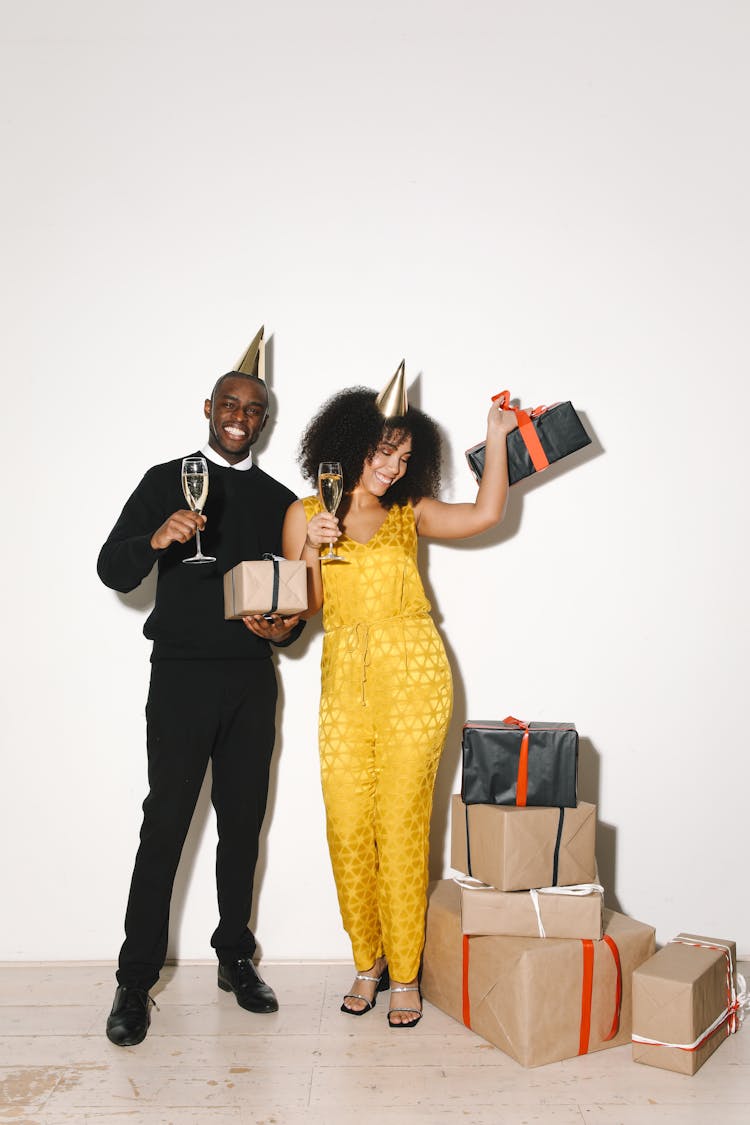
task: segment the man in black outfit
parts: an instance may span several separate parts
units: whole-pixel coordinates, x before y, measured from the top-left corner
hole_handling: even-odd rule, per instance
[[[213,776],[212,795],[218,830],[216,868],[219,922],[211,940],[219,961],[218,986],[234,993],[240,1006],[254,1012],[273,1012],[279,1008],[273,991],[259,976],[252,960],[257,943],[248,926],[259,835],[266,806],[270,764],[275,735],[276,677],[269,644],[289,644],[303,629],[298,617],[224,621],[223,574],[240,561],[259,559],[266,553],[281,554],[282,520],[295,495],[253,464],[251,449],[268,421],[268,396],[263,376],[263,328],[237,368],[219,380],[204,408],[209,424],[208,445],[200,452],[209,463],[208,517],[186,509],[181,486],[181,458],[150,469],[130,497],[98,557],[98,575],[107,586],[124,593],[136,588],[158,562],[158,576],[154,609],[144,625],[144,633],[153,643],[151,679],[146,709],[149,791],[143,806],[143,820],[125,919],[125,940],[120,953],[115,1001],[107,1023],[107,1036],[116,1045],[133,1045],[144,1040],[150,1023],[151,989],[166,958],[170,901],[180,855],[210,758]],[[183,560],[194,552],[195,529],[201,529],[204,553],[216,556],[216,563],[183,566]]]

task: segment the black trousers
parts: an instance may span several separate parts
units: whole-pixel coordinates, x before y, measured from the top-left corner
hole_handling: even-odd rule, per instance
[[[149,792],[143,804],[143,820],[125,920],[126,939],[121,949],[117,977],[119,984],[148,989],[157,981],[166,956],[170,904],[175,874],[210,758],[212,762],[212,802],[216,813],[218,836],[216,871],[219,923],[210,941],[222,964],[254,954],[256,941],[249,927],[259,835],[267,802],[270,763],[274,744],[277,683],[272,660],[251,661],[216,660],[154,661],[146,709]]]

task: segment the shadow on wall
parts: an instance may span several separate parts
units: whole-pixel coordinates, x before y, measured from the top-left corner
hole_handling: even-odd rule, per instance
[[[605,450],[595,433],[585,412],[577,411],[579,417],[591,439],[591,444],[550,465],[541,472],[535,473],[519,481],[511,487],[505,517],[500,524],[475,538],[451,542],[450,546],[454,549],[465,551],[482,550],[498,546],[514,537],[521,528],[523,511],[523,499],[528,495],[562,477],[604,454]],[[454,459],[446,452],[445,461],[446,469],[445,476],[455,477]],[[473,476],[463,453],[459,458],[458,471]],[[448,450],[448,443],[443,431],[444,448]]]
[[[450,830],[450,802],[461,760],[462,726],[468,717],[464,681],[459,660],[443,635],[454,684],[454,707],[436,780],[430,838],[430,880],[442,878],[444,846]],[[520,530],[523,517],[523,498],[528,494],[605,453],[585,413],[577,412],[591,440],[591,444],[514,485],[511,490],[505,517],[500,524],[475,538],[451,542],[449,547],[466,552],[482,551],[498,547],[513,538]],[[615,883],[616,829],[597,820],[597,858],[601,882],[605,889],[605,902],[611,909],[620,909],[614,889]],[[599,756],[590,740],[583,738],[579,744],[579,799],[599,805]],[[424,557],[424,545],[420,544],[420,571],[436,622],[440,627],[440,620],[436,608],[438,601],[430,584]],[[449,472],[453,470],[450,445],[442,432],[446,453],[445,462]],[[467,585],[467,607],[471,606],[471,586]],[[462,663],[470,667],[471,654],[467,654]],[[504,714],[480,716],[502,720]]]
[[[619,912],[623,912],[616,891],[617,830],[615,826],[602,822],[597,815],[596,842],[596,857],[599,875],[599,881],[604,888],[604,902],[606,906]],[[578,799],[596,805],[598,814],[600,796],[600,778],[601,756],[588,737],[579,737],[578,788]]]
[[[260,455],[268,446],[271,440],[277,419],[277,400],[273,392],[275,339],[273,333],[265,338],[265,380],[268,397],[268,421],[253,447],[253,456]]]
[[[438,770],[434,792],[432,816],[430,830],[430,853],[429,876],[431,881],[444,878],[443,863],[444,845],[449,836],[451,796],[455,790],[454,778],[461,759],[461,735],[466,713],[466,702],[463,681],[459,673],[455,654],[443,638],[454,681],[454,708]]]
[[[119,602],[127,609],[140,612],[149,611],[153,608],[156,590],[157,574],[157,568],[155,564],[149,574],[136,589],[126,594],[115,592]]]
[[[268,839],[276,805],[278,790],[279,765],[284,749],[283,738],[279,735],[283,728],[283,722],[286,700],[284,685],[283,662],[291,659],[296,660],[304,658],[312,640],[320,630],[320,617],[308,623],[301,636],[288,648],[284,649],[282,656],[274,655],[277,671],[278,695],[276,718],[277,738],[270,769],[268,798],[265,816],[259,838],[259,850],[254,882],[252,913],[248,925],[256,936],[257,946],[256,959],[262,959],[263,955],[262,941],[257,937],[258,908],[262,894],[262,887],[267,867]],[[311,735],[316,738],[317,730],[317,714],[311,715]],[[315,674],[319,675],[317,664],[312,666]],[[279,670],[280,660],[283,666]]]

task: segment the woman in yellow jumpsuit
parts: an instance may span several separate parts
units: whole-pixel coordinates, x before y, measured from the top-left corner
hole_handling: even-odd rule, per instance
[[[439,484],[440,441],[436,426],[424,414],[406,405],[404,391],[398,415],[383,417],[373,391],[355,387],[336,395],[324,405],[303,436],[300,461],[304,475],[315,482],[320,461],[334,459],[342,462],[346,494],[337,518],[326,513],[316,495],[308,497],[289,508],[284,529],[284,557],[304,559],[308,565],[309,617],[323,607],[324,636],[319,727],[321,774],[330,854],[344,926],[351,940],[357,976],[341,1007],[344,1012],[360,1016],[374,1007],[377,992],[391,985],[390,1026],[413,1027],[422,1016],[417,977],[424,940],[430,814],[436,772],[451,713],[452,691],[451,673],[417,569],[417,535],[456,539],[480,533],[502,519],[508,488],[505,436],[515,425],[515,415],[492,408],[488,421],[484,474],[474,504],[445,504],[434,498]],[[320,549],[332,542],[344,563],[320,565]]]

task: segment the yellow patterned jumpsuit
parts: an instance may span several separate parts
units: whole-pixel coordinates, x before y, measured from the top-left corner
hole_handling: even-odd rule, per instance
[[[422,951],[428,875],[429,826],[436,772],[452,708],[452,680],[443,645],[434,625],[417,567],[417,536],[412,506],[393,506],[379,530],[364,544],[342,535],[335,549],[350,565],[323,564],[323,617],[324,635],[319,730],[322,787],[327,817],[327,836],[343,924],[351,939],[356,970],[367,970],[385,953],[392,979],[406,983],[417,976]],[[308,520],[323,509],[315,496],[302,500]]]

